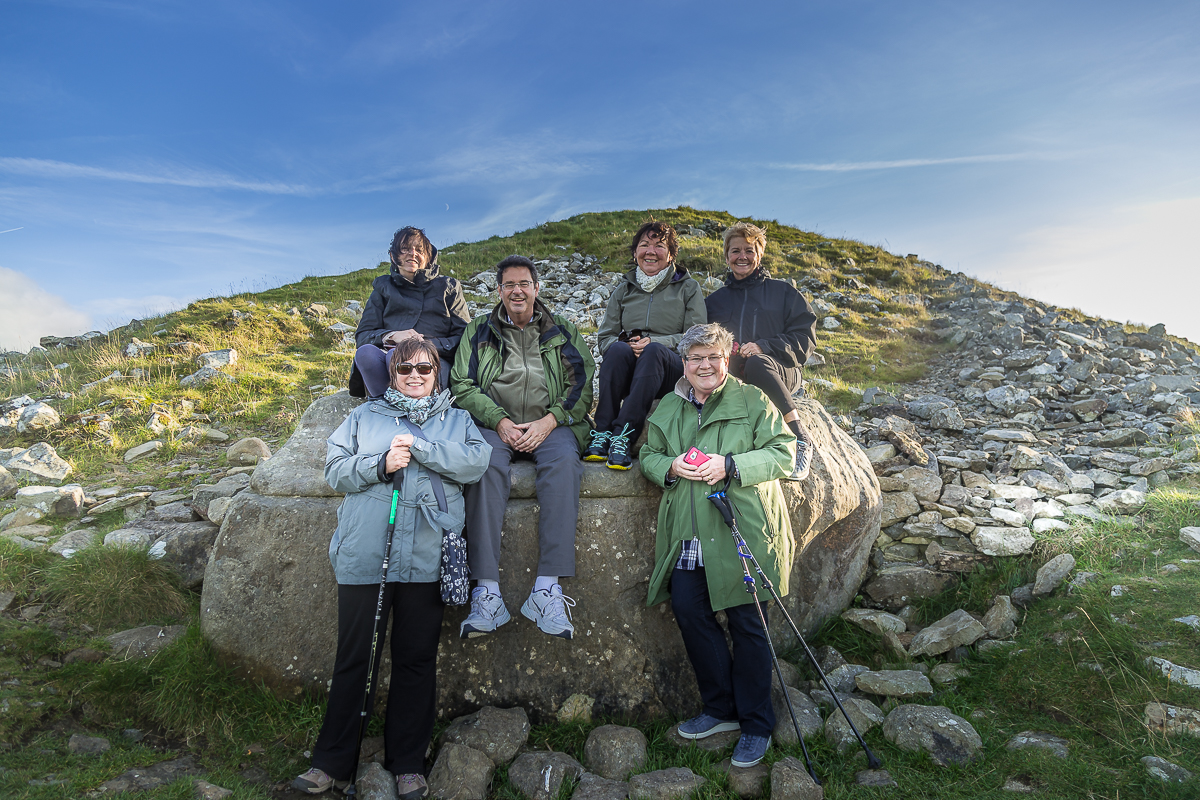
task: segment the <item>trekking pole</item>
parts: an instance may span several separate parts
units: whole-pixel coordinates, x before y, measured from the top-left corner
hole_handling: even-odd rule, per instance
[[[744,571],[749,572],[746,560],[752,562],[756,571],[793,631],[838,709],[843,715],[868,758],[868,766],[872,769],[882,768],[882,761],[872,752],[843,706],[836,693],[793,619],[783,605],[781,598],[737,528],[730,501],[726,493],[730,481],[727,476],[725,488],[708,496],[718,509],[726,523],[731,526],[731,531],[738,545],[738,552],[742,559]]]
[[[361,748],[368,720],[376,657],[380,636],[380,624],[384,602],[386,579],[389,567],[399,495],[399,484],[403,471],[397,470],[393,477],[393,488],[390,512],[386,532],[380,583],[374,621],[374,627],[362,706],[356,744],[354,751],[354,764],[350,781],[343,793],[347,798],[357,795],[356,785]]]

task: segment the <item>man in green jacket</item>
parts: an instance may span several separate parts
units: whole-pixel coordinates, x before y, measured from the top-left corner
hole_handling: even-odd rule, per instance
[[[579,454],[591,423],[586,417],[592,401],[593,360],[577,329],[538,300],[537,268],[529,258],[513,255],[497,264],[497,281],[501,299],[492,312],[469,323],[457,352],[450,383],[459,406],[471,414],[485,439],[492,447],[490,466],[482,479],[465,491],[468,561],[474,581],[470,613],[459,628],[462,639],[488,635],[511,618],[499,590],[501,530],[510,489],[510,464],[514,457],[532,458],[536,466],[540,553],[536,581],[521,611],[548,635],[571,639],[574,630],[569,609],[576,603],[564,595],[558,579],[574,575],[576,530],[582,465]]]
[[[703,701],[703,714],[679,725],[680,736],[697,740],[722,731],[742,731],[731,760],[734,766],[747,767],[759,763],[769,747],[775,722],[771,701],[771,658],[767,639],[743,579],[742,562],[728,527],[707,496],[733,472],[728,493],[742,536],[781,596],[787,595],[794,548],[788,510],[778,481],[790,473],[795,439],[764,392],[727,374],[733,336],[717,323],[692,327],[678,344],[684,360],[684,375],[647,421],[647,441],[640,454],[642,474],[664,489],[657,524],[655,565],[649,583],[648,606],[670,599]],[[730,654],[716,611],[725,610],[735,655]]]

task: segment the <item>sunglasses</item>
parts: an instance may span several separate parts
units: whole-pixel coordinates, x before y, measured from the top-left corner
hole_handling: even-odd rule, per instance
[[[431,364],[427,363],[414,364],[404,363],[396,366],[396,373],[405,376],[410,375],[415,369],[419,375],[426,376],[432,373],[434,368]]]

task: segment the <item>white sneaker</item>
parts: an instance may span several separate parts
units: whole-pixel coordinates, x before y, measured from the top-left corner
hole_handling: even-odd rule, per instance
[[[470,612],[460,625],[460,638],[466,639],[480,637],[493,632],[500,626],[508,622],[511,617],[500,595],[488,592],[485,587],[476,587],[472,592]]]
[[[550,590],[533,590],[521,608],[522,615],[535,622],[541,631],[550,635],[572,640],[574,628],[571,619],[570,608],[575,607],[575,601],[563,594],[561,585],[555,583]]]

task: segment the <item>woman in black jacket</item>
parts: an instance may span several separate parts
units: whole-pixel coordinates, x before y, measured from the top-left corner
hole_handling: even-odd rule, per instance
[[[796,459],[790,480],[803,480],[809,473],[812,444],[799,422],[799,413],[791,396],[802,387],[802,367],[815,348],[815,315],[804,296],[787,282],[770,278],[760,261],[766,245],[766,231],[750,223],[738,222],[724,232],[724,252],[730,270],[725,285],[705,299],[709,322],[721,324],[735,336],[735,355],[730,359],[729,372],[763,391],[784,415],[784,420],[796,438]]]
[[[391,264],[390,274],[374,279],[373,289],[355,334],[358,347],[349,381],[349,393],[356,397],[380,397],[389,385],[386,354],[396,345],[408,338],[425,338],[431,340],[437,349],[442,365],[439,371],[442,389],[446,388],[455,350],[470,318],[460,283],[454,278],[439,275],[438,252],[422,229],[409,226],[396,231],[389,249]]]

